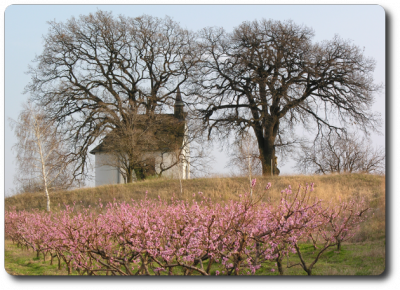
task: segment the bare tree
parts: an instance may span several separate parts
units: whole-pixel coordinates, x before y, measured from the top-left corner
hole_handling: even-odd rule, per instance
[[[239,170],[239,174],[242,175],[248,176],[249,180],[250,196],[252,196],[252,192],[253,186],[252,182],[254,175],[262,175],[262,170],[261,161],[256,139],[248,132],[244,132],[240,138],[241,139],[236,139],[231,150],[229,163],[228,167],[233,167],[237,170]]]
[[[162,19],[145,15],[137,18],[120,16],[115,18],[111,13],[99,11],[94,14],[72,18],[65,23],[49,22],[49,32],[44,38],[44,51],[34,60],[37,64],[28,70],[32,78],[26,89],[32,96],[32,100],[44,107],[49,117],[56,121],[58,127],[75,142],[75,153],[81,160],[75,174],[85,173],[88,161],[87,155],[89,148],[99,137],[113,132],[124,133],[120,137],[124,143],[132,139],[130,134],[136,134],[135,123],[138,114],[145,114],[153,124],[156,113],[172,104],[179,87],[188,79],[189,72],[198,60],[193,34],[182,28],[168,17]],[[127,163],[138,159],[132,155],[126,158]],[[132,168],[138,166],[137,162],[126,167]],[[123,152],[129,155],[132,150]],[[145,171],[145,167],[137,170]]]
[[[190,165],[190,176],[199,177],[207,177],[212,175],[214,173],[212,171],[215,158],[212,154],[213,146],[215,145],[212,141],[214,140],[209,140],[204,132],[203,127],[202,120],[196,117],[196,112],[190,111],[189,110],[187,120],[187,144],[190,151],[189,161]]]
[[[50,212],[50,201],[49,190],[65,189],[75,185],[77,180],[73,178],[71,169],[74,161],[73,156],[69,152],[67,145],[52,122],[46,118],[45,113],[40,109],[29,104],[24,107],[17,120],[10,119],[10,124],[16,135],[18,142],[13,147],[17,155],[16,159],[19,173],[16,180],[23,188],[27,184],[36,184],[36,188],[43,190],[46,196],[47,202],[46,210]]]
[[[349,41],[342,40],[338,35],[331,40],[312,44],[314,33],[312,29],[289,21],[284,22],[268,20],[241,23],[232,33],[227,33],[221,28],[206,28],[201,33],[201,44],[203,59],[192,79],[193,87],[192,95],[198,104],[199,111],[209,135],[213,134],[223,140],[228,140],[230,133],[234,131],[237,136],[251,128],[257,139],[263,175],[280,174],[276,164],[270,164],[275,160],[277,145],[282,149],[296,140],[291,137],[296,126],[301,125],[314,134],[322,134],[323,128],[343,134],[349,125],[353,125],[366,132],[376,129],[379,124],[379,117],[370,111],[374,98],[374,93],[380,89],[379,85],[374,84],[372,76],[376,61],[363,55],[363,51]]]
[[[306,145],[302,145],[300,154],[295,158],[297,162],[296,168],[301,172],[305,173],[309,172],[326,174],[327,173],[350,173],[355,172],[378,173],[384,173],[385,161],[385,152],[383,148],[372,148],[369,139],[357,137],[355,134],[349,134],[341,137],[335,134],[332,134],[328,136],[319,138],[317,143]]]
[[[238,170],[241,175],[250,176],[250,182],[253,175],[262,175],[262,169],[259,152],[257,144],[257,140],[250,133],[246,132],[241,138],[235,139],[232,149],[230,153],[230,160],[228,166],[234,170]]]

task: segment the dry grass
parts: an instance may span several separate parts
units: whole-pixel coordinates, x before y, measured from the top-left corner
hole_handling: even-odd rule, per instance
[[[118,201],[128,201],[132,199],[138,200],[144,198],[146,191],[149,198],[156,198],[169,199],[173,195],[181,199],[191,199],[193,193],[202,192],[209,197],[220,200],[238,199],[239,195],[249,190],[249,180],[244,177],[227,178],[204,178],[183,180],[183,193],[181,194],[178,180],[166,179],[155,179],[124,185],[107,185],[97,187],[55,192],[51,193],[52,204],[70,204],[81,201],[86,205],[96,204],[100,198],[104,202],[112,202],[114,198]],[[274,200],[280,197],[280,191],[290,185],[295,188],[300,184],[315,182],[315,193],[320,199],[337,201],[352,198],[364,197],[375,205],[384,206],[385,196],[385,176],[362,174],[334,174],[336,175],[289,176],[257,177],[256,193],[261,193],[269,181],[273,185],[266,195]],[[46,200],[44,193],[27,193],[5,198],[6,209],[15,205],[19,209],[45,209]]]
[[[71,204],[76,203],[83,206],[95,205],[101,200],[104,204],[116,200],[117,202],[143,199],[146,194],[150,198],[170,199],[173,195],[179,199],[191,200],[194,193],[201,191],[206,196],[216,201],[239,200],[239,195],[249,191],[249,180],[243,177],[225,178],[208,178],[183,180],[183,193],[180,192],[179,180],[165,179],[155,179],[124,185],[111,185],[50,193],[53,210],[57,210],[58,205]],[[315,182],[315,195],[322,200],[336,202],[353,198],[365,198],[369,205],[374,210],[374,216],[364,225],[360,234],[355,237],[355,241],[362,241],[385,237],[385,176],[365,174],[331,174],[333,175],[294,176],[257,177],[257,183],[254,194],[264,194],[264,202],[270,199],[273,203],[279,200],[281,190],[285,189],[289,184],[294,189],[300,184]],[[18,210],[30,210],[34,209],[45,210],[46,200],[43,193],[27,193],[5,198],[5,208],[10,209],[14,207]],[[270,181],[272,185],[270,190],[266,191],[265,186]]]

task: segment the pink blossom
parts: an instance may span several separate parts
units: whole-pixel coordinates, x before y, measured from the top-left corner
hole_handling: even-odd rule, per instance
[[[110,271],[116,274],[115,269],[129,275],[135,275],[134,269],[142,269],[143,257],[154,257],[158,262],[149,266],[154,273],[171,270],[184,274],[184,268],[178,265],[188,263],[192,265],[201,258],[209,256],[217,264],[230,272],[234,269],[240,273],[253,273],[267,262],[273,262],[278,256],[276,249],[284,249],[284,256],[289,252],[295,253],[295,243],[318,233],[323,241],[333,243],[346,240],[354,236],[361,222],[365,220],[365,214],[359,215],[365,207],[365,203],[352,201],[324,207],[318,199],[305,198],[308,193],[306,188],[300,186],[296,195],[281,195],[281,203],[275,204],[262,203],[252,204],[248,196],[244,196],[238,201],[229,201],[222,204],[214,202],[203,196],[199,196],[201,202],[171,199],[167,202],[160,199],[135,201],[119,203],[115,201],[104,206],[100,213],[96,209],[84,208],[78,211],[75,207],[66,206],[64,210],[49,213],[17,211],[13,210],[5,212],[5,232],[7,236],[24,247],[34,249],[43,253],[58,254],[75,269],[102,274]],[[199,274],[205,274],[201,264],[197,263],[193,270]],[[257,250],[263,253],[255,266],[253,262]],[[234,261],[239,254],[242,258],[240,266]],[[289,193],[290,187],[282,192]],[[271,186],[268,182],[267,189]]]

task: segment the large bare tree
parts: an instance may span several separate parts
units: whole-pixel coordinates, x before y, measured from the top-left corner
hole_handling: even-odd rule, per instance
[[[49,191],[53,190],[66,189],[78,185],[79,180],[74,179],[72,172],[75,165],[74,155],[70,153],[68,144],[59,133],[53,122],[47,118],[45,113],[40,108],[36,108],[29,104],[24,107],[17,120],[10,119],[10,124],[15,133],[18,141],[13,147],[17,155],[16,157],[18,172],[16,180],[19,186],[26,187],[27,184],[34,184],[38,185],[36,188],[43,190],[46,197],[46,209],[50,212],[50,198]]]
[[[89,148],[98,138],[112,132],[135,132],[137,114],[145,114],[149,120],[149,124],[154,124],[155,114],[166,106],[172,105],[179,86],[187,80],[190,70],[198,60],[194,43],[194,35],[167,17],[163,19],[149,16],[133,17],[115,17],[110,13],[99,11],[94,14],[72,18],[64,23],[50,22],[49,32],[44,37],[44,51],[33,60],[37,63],[30,68],[31,82],[26,88],[26,92],[30,93],[33,101],[44,107],[49,117],[54,120],[75,143],[75,153],[80,157],[81,163],[74,174],[83,174],[87,166]],[[125,142],[129,139],[126,135],[121,137]],[[128,162],[136,159],[132,155]]]
[[[213,28],[203,29],[201,33],[201,46],[203,50],[203,58],[193,79],[194,88],[193,93],[199,106],[199,110],[209,133],[222,138],[229,136],[230,132],[235,132],[239,136],[250,128],[254,131],[259,148],[263,174],[280,174],[276,164],[271,165],[271,160],[276,160],[276,150],[297,141],[291,138],[295,125],[302,125],[315,134],[322,134],[323,128],[343,134],[351,123],[366,132],[379,126],[379,117],[370,111],[374,98],[374,93],[380,89],[379,85],[374,84],[372,75],[376,61],[365,56],[362,49],[336,35],[332,40],[319,43],[311,42],[314,35],[313,29],[287,21],[262,20],[243,23],[234,29],[232,33],[227,33],[223,29]]]

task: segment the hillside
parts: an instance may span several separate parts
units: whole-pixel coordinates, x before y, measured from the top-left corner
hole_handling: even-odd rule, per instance
[[[202,192],[213,200],[223,202],[231,199],[238,200],[239,195],[249,191],[249,179],[242,177],[233,178],[210,178],[182,180],[183,193],[181,195],[179,180],[163,179],[155,179],[131,184],[102,186],[98,187],[55,192],[51,193],[52,210],[57,210],[65,204],[71,205],[75,203],[77,207],[95,206],[101,199],[101,203],[128,201],[132,199],[137,200],[145,198],[147,190],[147,198],[154,198],[169,199],[173,196],[179,199],[189,200],[193,199],[193,193]],[[279,202],[280,192],[290,184],[295,191],[299,185],[314,182],[314,194],[325,202],[330,201],[339,202],[340,200],[365,198],[375,215],[364,226],[356,240],[363,240],[385,238],[385,176],[365,174],[332,174],[334,175],[291,176],[257,177],[257,183],[254,191],[255,195],[263,194],[263,201]],[[18,210],[45,210],[46,199],[43,193],[27,193],[5,198],[5,210],[15,207]],[[269,181],[273,186],[266,192],[265,187]]]
[[[97,204],[100,198],[103,203],[115,201],[126,201],[143,199],[147,193],[148,198],[155,198],[168,199],[174,196],[180,199],[192,199],[192,194],[200,191],[213,199],[224,201],[232,199],[238,199],[239,195],[249,191],[249,179],[242,177],[234,177],[230,178],[205,178],[182,180],[183,191],[181,194],[179,180],[165,179],[155,179],[129,184],[113,185],[54,192],[50,193],[52,206],[67,204],[71,205],[75,202],[85,206]],[[299,184],[314,183],[315,193],[318,197],[324,200],[338,200],[363,196],[375,206],[384,207],[385,203],[385,176],[365,174],[331,174],[333,175],[292,176],[256,177],[257,181],[255,189],[256,194],[264,193],[265,202],[270,198],[274,201],[280,196],[280,192],[290,184],[294,190]],[[17,210],[28,210],[35,209],[44,210],[46,199],[42,192],[20,194],[5,198],[5,208],[8,209],[15,206]],[[271,190],[265,191],[265,187],[269,181],[272,185]]]

